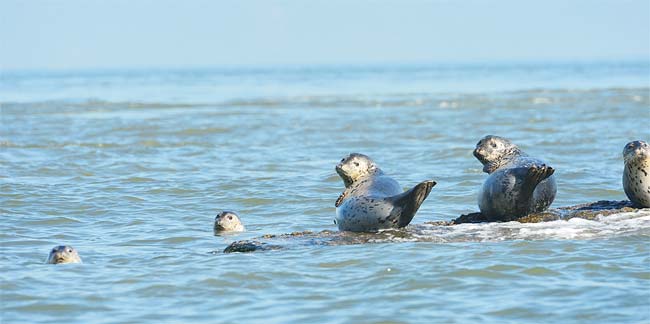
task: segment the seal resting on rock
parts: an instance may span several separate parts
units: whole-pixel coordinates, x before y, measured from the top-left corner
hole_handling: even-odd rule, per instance
[[[636,206],[646,208],[650,208],[650,147],[647,142],[641,141],[634,141],[627,144],[624,148],[623,154],[624,158],[623,188],[630,201]]]
[[[367,155],[353,153],[342,159],[336,166],[336,171],[343,180],[346,188],[336,201],[336,214],[335,223],[341,231],[364,232],[373,232],[381,229],[405,227],[410,223],[420,206],[429,194],[436,181],[425,181],[405,192],[394,179],[387,176]]]
[[[489,174],[482,187],[478,199],[481,214],[489,221],[511,221],[529,214],[543,211],[549,207],[553,201],[557,192],[555,180],[553,176],[554,169],[541,160],[529,156],[508,140],[497,136],[488,135],[481,139],[477,144],[473,154],[483,165],[483,171]]]
[[[50,252],[47,261],[48,264],[76,263],[82,263],[81,259],[77,252],[73,247],[69,246],[55,246]]]
[[[223,232],[240,232],[245,230],[245,229],[237,213],[230,211],[222,211],[215,217],[214,226],[214,230],[215,234]]]

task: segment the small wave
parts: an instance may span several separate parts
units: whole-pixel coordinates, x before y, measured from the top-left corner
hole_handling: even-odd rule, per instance
[[[187,135],[191,136],[204,135],[223,133],[229,132],[231,129],[227,128],[217,127],[208,127],[206,128],[192,128],[184,129],[175,133],[177,135]]]
[[[29,225],[46,225],[50,226],[61,225],[78,223],[82,223],[82,221],[78,219],[71,217],[64,217],[63,216],[59,217],[47,218],[43,219],[27,221],[26,224]]]
[[[155,182],[158,180],[154,179],[145,177],[130,177],[128,178],[123,180],[124,182],[131,183],[136,183],[151,182]],[[140,199],[141,198],[133,197],[132,198]]]
[[[631,212],[626,212],[604,216],[597,216],[595,220],[590,220],[578,218],[537,223],[521,223],[517,222],[497,223],[462,224],[453,226],[415,225],[411,231],[416,241],[421,240],[425,241],[433,239],[445,242],[491,242],[511,240],[532,240],[565,239],[574,240],[604,238],[629,235],[650,235],[650,208]]]
[[[509,99],[509,106],[516,107],[530,105],[538,105],[559,104],[587,98],[605,98],[619,102],[628,102],[637,103],[650,101],[649,88],[645,87],[632,88],[557,89],[534,89],[486,93],[399,93],[374,93],[299,95],[283,97],[265,96],[246,98],[234,98],[222,101],[180,102],[114,101],[92,99],[77,101],[68,101],[0,102],[3,114],[23,114],[27,111],[31,114],[89,114],[108,113],[124,110],[159,110],[233,108],[244,108],[248,107],[267,108],[281,107],[286,108],[297,107],[326,108],[349,107],[371,108],[382,107],[427,107],[443,109],[455,109],[463,107],[476,107],[483,103],[491,105],[494,99]],[[221,132],[217,128],[214,132]],[[195,130],[200,133],[204,130]]]

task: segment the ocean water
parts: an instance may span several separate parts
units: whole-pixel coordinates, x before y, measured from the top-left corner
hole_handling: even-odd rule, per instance
[[[554,207],[604,200],[626,200],[621,184],[623,146],[630,140],[650,140],[650,62],[342,66],[149,70],[3,72],[0,81],[0,247],[0,323],[215,323],[300,323],[317,322],[340,323],[650,323],[650,209],[587,220],[577,219],[536,224],[502,223],[461,225],[450,227],[416,225],[429,221],[448,220],[478,209],[476,195],[486,176],[471,153],[476,142],[487,133],[509,138],[529,154],[541,157],[556,169],[558,192]],[[287,242],[286,250],[227,254],[220,253],[231,241],[304,230],[334,230],[334,202],[344,187],[333,166],[350,151],[368,154],[406,189],[428,178],[438,182],[406,231],[421,226],[409,239],[379,239],[368,244],[329,246]],[[237,210],[248,230],[244,233],[214,236],[213,219],[220,210]],[[84,264],[48,265],[44,262],[51,247],[69,243],[79,251]]]

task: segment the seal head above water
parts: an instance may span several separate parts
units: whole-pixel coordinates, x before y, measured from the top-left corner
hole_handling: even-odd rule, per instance
[[[214,226],[214,233],[229,232],[240,232],[245,230],[245,229],[237,213],[230,211],[222,211],[215,217]]]
[[[626,194],[630,201],[636,206],[646,208],[650,208],[650,147],[647,142],[641,141],[634,141],[627,144],[624,148],[623,152],[624,160],[623,187]]]
[[[73,247],[69,246],[65,246],[55,246],[50,252],[48,258],[46,262],[49,264],[76,263],[82,263],[81,259],[77,251]]]
[[[353,153],[342,159],[336,167],[336,171],[342,179],[346,188],[336,201],[336,214],[335,223],[341,231],[364,232],[372,232],[382,229],[404,227],[408,225],[421,205],[435,185],[436,181],[423,181],[410,190],[404,192],[397,182],[385,174],[368,156],[357,153]]]
[[[554,200],[557,191],[555,180],[553,176],[554,169],[541,160],[529,156],[509,140],[498,136],[488,135],[481,139],[477,144],[473,154],[483,165],[483,171],[489,174],[482,187],[478,197],[479,207],[483,215],[490,221],[510,221],[527,215],[531,213],[540,212],[548,208]]]

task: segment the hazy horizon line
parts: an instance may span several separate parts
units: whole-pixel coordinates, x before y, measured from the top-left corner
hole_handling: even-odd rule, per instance
[[[141,71],[170,70],[174,71],[183,70],[272,70],[280,69],[294,70],[313,68],[353,68],[400,67],[430,67],[435,65],[456,67],[461,66],[478,66],[483,65],[487,66],[510,65],[558,65],[577,64],[582,65],[605,64],[650,64],[650,53],[647,57],[595,58],[567,58],[533,59],[488,59],[466,60],[394,60],[357,62],[352,60],[343,62],[319,62],[273,63],[226,63],[206,64],[202,63],[192,64],[185,64],[147,65],[142,64],[132,65],[59,67],[14,67],[6,68],[0,65],[0,74],[43,73],[63,73],[109,71]]]

